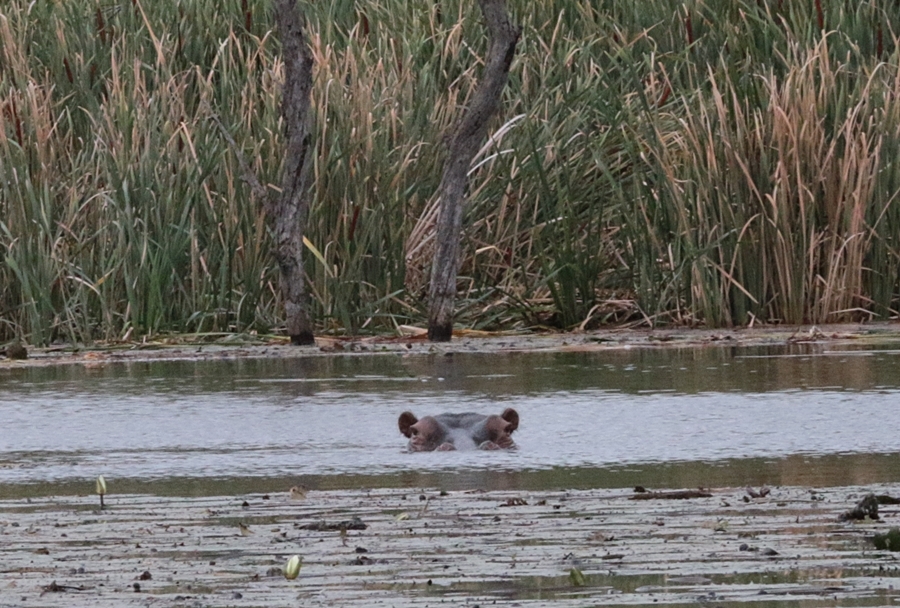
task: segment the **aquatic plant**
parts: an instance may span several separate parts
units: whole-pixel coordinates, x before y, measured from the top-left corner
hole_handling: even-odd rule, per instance
[[[95,493],[99,496],[100,500],[100,508],[103,509],[104,507],[104,497],[107,492],[107,485],[104,476],[101,475],[96,478],[95,485]]]
[[[299,555],[294,555],[289,558],[284,567],[284,575],[286,579],[293,580],[298,577],[301,564],[301,559]]]
[[[900,4],[870,2],[762,3],[750,1],[515,1],[509,5],[523,31],[500,116],[470,172],[456,323],[483,329],[546,325],[566,328],[625,322],[723,325],[762,322],[824,322],[896,316],[900,252],[900,173],[892,159],[900,152]],[[276,184],[284,145],[278,107],[283,68],[267,1],[135,1],[40,3],[10,0],[0,15],[0,341],[19,336],[31,343],[132,338],[166,332],[272,332],[283,324],[269,237],[258,206],[213,118],[218,115],[264,183]],[[318,332],[368,332],[424,320],[423,292],[433,244],[434,198],[444,153],[442,140],[470,96],[485,51],[483,26],[472,3],[450,0],[424,5],[407,0],[367,0],[359,2],[305,3],[315,64],[316,147],[306,269]]]
[[[894,552],[900,551],[900,529],[896,528],[891,528],[889,531],[883,534],[876,534],[872,537],[872,541],[876,549],[881,550],[886,550]]]

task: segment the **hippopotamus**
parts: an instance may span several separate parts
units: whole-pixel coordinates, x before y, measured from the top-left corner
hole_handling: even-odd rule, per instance
[[[408,448],[409,452],[473,449],[492,450],[516,448],[511,435],[519,426],[519,416],[515,409],[507,408],[499,415],[485,415],[474,413],[445,413],[434,416],[428,416],[418,419],[412,412],[406,411],[401,414],[398,421],[400,432],[409,438]]]

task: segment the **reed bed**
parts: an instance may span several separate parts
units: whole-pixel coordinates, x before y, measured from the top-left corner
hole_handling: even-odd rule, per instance
[[[510,8],[524,29],[501,114],[472,170],[461,264],[459,323],[476,328],[589,327],[604,323],[684,324],[809,323],[892,318],[898,311],[900,151],[900,4],[878,2],[703,0],[512,0]],[[21,337],[33,343],[129,339],[165,332],[272,332],[281,324],[277,278],[265,224],[217,123],[230,131],[264,183],[277,184],[282,154],[279,94],[282,64],[267,1],[145,0],[42,2],[11,0],[0,11],[0,338]],[[304,4],[315,61],[316,150],[307,265],[313,313],[323,332],[371,332],[422,321],[444,140],[477,81],[486,41],[476,5],[456,0],[341,0]]]

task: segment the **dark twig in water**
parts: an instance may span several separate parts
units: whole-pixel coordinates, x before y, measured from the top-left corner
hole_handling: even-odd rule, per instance
[[[713,496],[710,492],[703,490],[682,490],[680,491],[662,491],[637,493],[629,498],[632,500],[669,499],[682,499],[705,498]]]
[[[42,586],[42,594],[50,592],[85,591],[91,588],[88,587],[80,586],[60,585],[53,581],[48,585]]]
[[[330,531],[353,530],[364,530],[368,527],[359,517],[355,517],[349,520],[346,520],[335,523],[318,522],[302,526],[301,529],[317,531]]]

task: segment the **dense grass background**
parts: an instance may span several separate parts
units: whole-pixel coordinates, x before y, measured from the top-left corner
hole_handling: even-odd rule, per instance
[[[896,316],[900,284],[900,165],[900,3],[836,0],[511,0],[510,8],[524,29],[502,111],[472,173],[461,274],[458,322],[479,329],[547,325],[567,328],[625,321],[727,325],[754,322],[815,323]],[[281,322],[277,278],[261,213],[212,117],[220,117],[265,183],[278,184],[282,148],[278,90],[283,68],[267,2],[260,0],[74,0],[39,2],[9,0],[0,14],[0,341],[18,335],[33,343],[131,338],[161,332],[274,331]],[[364,332],[422,320],[444,139],[477,80],[486,41],[477,6],[473,0],[336,0],[304,4],[316,63],[314,98],[318,135],[307,269],[319,331]]]

